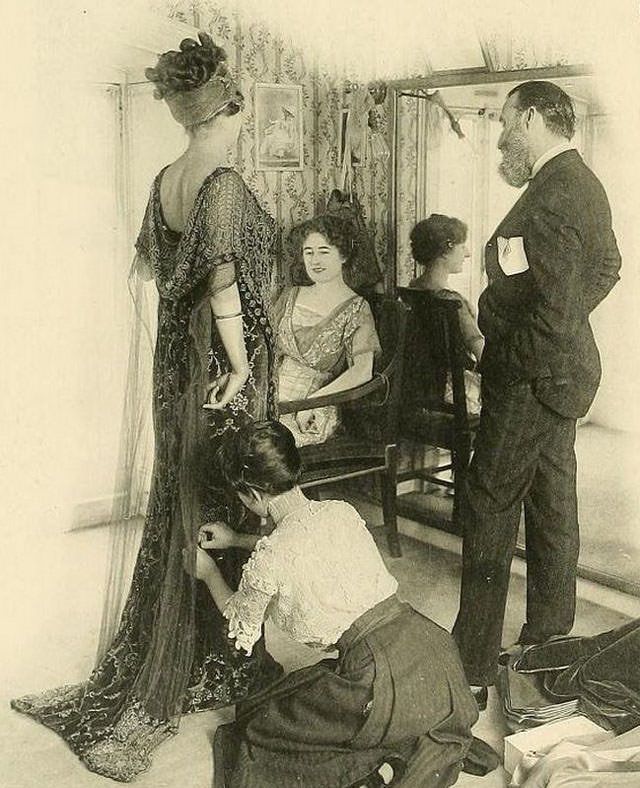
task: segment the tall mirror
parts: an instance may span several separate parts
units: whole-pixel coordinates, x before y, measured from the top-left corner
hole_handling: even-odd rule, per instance
[[[445,87],[423,87],[410,83],[396,88],[395,157],[394,239],[395,283],[405,287],[417,272],[411,256],[409,234],[414,223],[434,212],[463,218],[468,225],[471,262],[450,284],[474,303],[483,288],[482,252],[485,240],[518,197],[520,191],[508,186],[498,175],[499,154],[497,144],[501,129],[499,118],[502,105],[509,91],[523,79],[511,81],[460,85]],[[593,77],[586,74],[556,77],[551,70],[548,77],[565,89],[573,98],[577,116],[576,133],[573,142],[589,165],[598,170],[599,139],[606,130],[607,117],[599,100]],[[458,124],[459,132],[452,128],[452,122]],[[544,72],[539,72],[540,78],[548,78]]]
[[[529,78],[549,79],[562,87],[573,99],[578,120],[573,144],[602,181],[610,199],[616,232],[624,257],[625,235],[624,198],[616,172],[614,131],[621,118],[610,115],[600,96],[597,79],[582,67],[566,67],[519,74],[449,74],[445,80],[430,78],[395,83],[390,101],[392,108],[392,155],[390,203],[388,288],[405,287],[420,271],[411,255],[410,232],[415,223],[435,212],[460,218],[467,224],[469,256],[461,273],[451,275],[448,283],[476,309],[479,295],[486,285],[483,258],[484,244],[521,192],[507,185],[498,174],[501,107],[510,88]],[[584,577],[639,596],[640,528],[635,462],[640,442],[637,428],[624,404],[626,377],[633,374],[625,359],[633,353],[631,336],[622,329],[621,317],[633,299],[633,275],[623,267],[622,279],[609,300],[592,314],[592,323],[603,361],[603,381],[591,411],[579,424],[576,448],[579,469],[578,488],[581,535],[580,573]],[[398,501],[401,514],[430,526],[451,530],[452,496],[428,484],[412,482],[401,489]],[[518,542],[521,555],[524,550],[524,532]],[[414,445],[409,462],[417,461]]]

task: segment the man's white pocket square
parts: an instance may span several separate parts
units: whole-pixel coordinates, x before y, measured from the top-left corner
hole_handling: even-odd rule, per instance
[[[506,275],[509,276],[525,272],[530,268],[524,247],[524,242],[521,236],[508,237],[510,238],[497,237],[498,249],[498,261],[501,268]]]

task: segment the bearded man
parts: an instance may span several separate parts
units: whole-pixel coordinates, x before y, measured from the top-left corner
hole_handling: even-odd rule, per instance
[[[480,367],[482,374],[482,409],[474,454],[464,482],[460,513],[463,526],[463,565],[460,608],[454,631],[468,678],[480,707],[486,707],[487,688],[496,678],[511,564],[523,505],[526,531],[527,587],[526,619],[517,642],[521,645],[539,643],[569,632],[574,623],[579,534],[577,513],[575,439],[576,419],[587,414],[601,379],[600,360],[588,317],[616,283],[621,260],[612,227],[610,207],[603,186],[570,143],[575,127],[575,114],[570,97],[556,85],[541,80],[521,84],[509,92],[500,117],[503,129],[497,145],[503,157],[499,173],[514,187],[528,186],[485,246],[485,261],[488,285],[479,300],[479,326],[486,340]]]

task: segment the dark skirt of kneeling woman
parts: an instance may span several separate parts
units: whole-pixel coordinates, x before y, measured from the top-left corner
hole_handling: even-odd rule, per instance
[[[359,617],[337,642],[338,657],[293,672],[237,707],[236,722],[219,728],[215,740],[215,788],[343,788],[366,785],[366,778],[386,761],[395,773],[394,785],[402,772],[401,785],[439,788],[455,784],[472,741],[471,728],[479,714],[467,683],[456,647],[449,633],[392,595]]]

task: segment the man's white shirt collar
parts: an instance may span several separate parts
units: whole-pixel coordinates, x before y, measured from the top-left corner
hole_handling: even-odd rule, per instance
[[[535,177],[542,167],[546,163],[556,156],[567,151],[576,149],[574,145],[571,142],[567,141],[559,144],[549,149],[539,157],[533,165],[531,173],[531,178]]]

